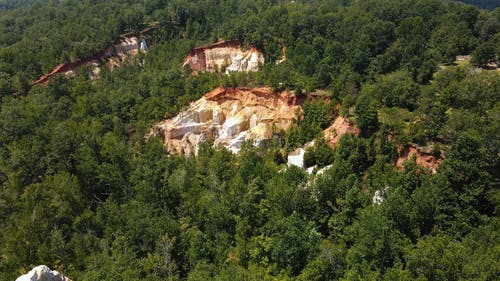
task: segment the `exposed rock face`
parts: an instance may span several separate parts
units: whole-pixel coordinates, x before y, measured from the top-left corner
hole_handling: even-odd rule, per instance
[[[287,157],[287,165],[290,166],[296,166],[301,168],[305,168],[304,161],[305,149],[303,148],[297,148],[297,149],[289,153]]]
[[[176,153],[190,155],[197,155],[199,144],[209,139],[213,140],[215,146],[223,146],[236,153],[240,150],[242,143],[246,140],[253,140],[254,144],[258,145],[273,138],[276,132],[287,129],[293,121],[296,110],[301,108],[296,104],[296,99],[285,92],[275,93],[269,88],[255,88],[251,89],[241,88],[236,89],[222,88],[217,88],[198,100],[190,104],[189,108],[172,118],[155,125],[152,129],[151,134],[162,138],[169,153]]]
[[[141,51],[145,52],[147,49],[147,44],[145,38],[139,38],[136,36],[129,36],[131,37],[126,37],[122,39],[119,43],[115,44],[111,50],[109,50],[106,56],[108,59],[108,65],[111,69],[120,65],[125,61],[130,58],[134,57]]]
[[[50,270],[50,268],[45,265],[39,265],[28,272],[28,273],[17,278],[16,281],[71,281],[70,279],[60,274],[59,272]]]
[[[252,140],[255,145],[259,145],[273,138],[277,132],[288,129],[294,119],[296,112],[302,110],[296,97],[285,92],[275,93],[269,88],[239,88],[235,89],[227,88],[217,88],[191,104],[188,108],[173,118],[161,122],[153,126],[150,135],[156,135],[162,139],[169,153],[189,155],[196,155],[200,144],[205,141],[212,140],[215,146],[223,146],[235,153],[239,152],[244,141]],[[414,146],[400,148],[400,157],[397,162],[396,166],[401,169],[404,161],[415,155],[417,164],[429,168],[435,173],[436,169],[443,160],[442,156],[438,156],[428,149]],[[334,121],[331,126],[323,131],[325,140],[330,147],[335,147],[343,135],[348,134],[359,135],[359,129],[343,116],[338,116]],[[314,145],[313,141],[287,155],[287,162],[288,166],[294,165],[303,168],[309,168],[304,166],[304,155],[307,147]],[[380,199],[382,195],[375,197]]]
[[[359,129],[349,122],[346,118],[342,116],[338,116],[335,120],[331,126],[324,130],[323,132],[325,140],[330,147],[334,147],[340,140],[340,139],[344,134],[349,133],[356,135],[359,135]]]
[[[304,147],[300,147],[289,153],[287,157],[287,165],[290,166],[296,166],[302,168],[306,168],[304,162],[304,157],[306,149],[314,145],[314,141],[312,141],[305,144]]]
[[[82,66],[90,64],[92,65],[91,78],[96,78],[100,72],[100,68],[103,62],[107,64],[110,69],[118,66],[128,59],[136,56],[141,51],[147,51],[147,45],[145,37],[140,37],[133,35],[128,35],[119,40],[116,44],[88,57],[72,62],[57,65],[51,72],[41,76],[40,78],[33,82],[33,84],[44,84],[53,76],[60,73],[67,75],[73,75],[76,70]]]
[[[360,134],[359,133],[359,129],[357,128],[344,117],[339,115],[332,124],[332,125],[323,131],[324,138],[328,145],[333,148],[340,140],[340,139],[344,134],[349,133],[356,135]],[[304,147],[298,148],[292,152],[287,156],[287,162],[288,166],[293,165],[297,166],[301,168],[306,168],[304,162],[304,155],[307,148],[314,145],[314,141],[305,144]]]
[[[415,157],[416,164],[430,169],[432,173],[436,173],[439,166],[443,160],[441,153],[438,155],[434,153],[431,149],[423,147],[419,147],[415,145],[409,146],[400,148],[399,151],[400,156],[397,161],[396,166],[397,168],[402,169],[404,168],[404,162],[409,159]]]
[[[184,60],[182,66],[189,65],[194,73],[201,71],[220,72],[225,68],[225,72],[226,74],[232,71],[257,71],[259,63],[264,63],[264,58],[261,52],[254,48],[250,48],[246,50],[243,49],[239,41],[227,41],[221,40],[218,42],[213,44],[192,49],[189,54]]]

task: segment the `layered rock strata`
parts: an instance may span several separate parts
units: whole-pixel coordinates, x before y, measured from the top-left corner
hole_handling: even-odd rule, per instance
[[[198,47],[191,50],[182,63],[183,66],[189,65],[194,73],[205,71],[214,72],[220,72],[224,71],[227,74],[233,71],[257,71],[260,63],[264,63],[264,58],[261,52],[254,48],[244,49],[239,41],[227,41],[221,40],[216,43],[210,45]]]
[[[293,121],[296,111],[300,109],[294,97],[285,92],[275,93],[269,88],[255,88],[251,89],[243,88],[232,89],[228,88],[217,88],[198,100],[190,104],[188,108],[173,118],[159,123],[152,128],[151,135],[159,136],[163,140],[168,152],[189,155],[196,155],[200,144],[207,140],[213,140],[214,146],[223,146],[235,153],[239,151],[243,142],[251,139],[255,145],[259,145],[273,138],[275,134],[288,128]]]

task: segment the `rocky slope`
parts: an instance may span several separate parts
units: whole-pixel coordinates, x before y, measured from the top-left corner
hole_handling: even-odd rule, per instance
[[[297,112],[302,110],[301,103],[297,101],[296,97],[286,92],[276,93],[269,88],[224,88],[220,87],[208,93],[198,100],[192,103],[175,117],[161,122],[153,126],[150,133],[162,139],[169,153],[173,154],[196,155],[200,144],[206,141],[213,141],[214,146],[223,146],[235,153],[240,151],[242,143],[246,140],[251,140],[255,145],[259,145],[284,132],[293,122]],[[403,162],[415,155],[417,164],[430,169],[435,172],[443,158],[425,149],[414,146],[407,146],[398,150],[400,156],[396,164],[396,168],[403,168]],[[336,146],[343,135],[350,134],[359,135],[359,130],[356,126],[343,116],[337,116],[333,123],[322,132],[327,144],[332,148]],[[310,142],[287,155],[288,165],[294,165],[303,168],[309,168],[304,166],[304,154],[308,146],[313,146],[314,142]]]
[[[286,130],[292,122],[295,115],[296,110],[300,108],[297,104],[295,97],[285,92],[275,93],[269,88],[254,88],[250,89],[244,88],[233,89],[227,88],[218,88],[210,92],[173,118],[159,123],[152,128],[151,134],[156,135],[163,139],[169,153],[179,153],[189,155],[197,154],[199,144],[207,140],[213,140],[215,146],[221,145],[236,153],[240,150],[243,141],[251,140],[258,145],[270,139],[281,130]]]
[[[50,270],[50,268],[45,265],[39,265],[27,273],[17,278],[16,281],[71,281],[70,279],[60,274],[59,272]]]
[[[443,156],[441,152],[436,153],[431,149],[427,147],[422,147],[415,145],[412,145],[404,147],[399,147],[398,149],[399,153],[399,157],[397,161],[396,166],[399,170],[404,168],[404,162],[409,159],[415,157],[415,162],[420,166],[426,167],[426,168],[430,169],[432,173],[436,173],[439,166],[444,160]]]
[[[182,63],[183,66],[189,65],[195,74],[196,73],[201,71],[220,72],[224,71],[227,74],[232,71],[257,71],[258,69],[259,63],[264,63],[264,58],[261,52],[254,48],[244,49],[239,41],[227,41],[221,40],[216,43],[206,46],[197,47],[191,50]]]
[[[334,147],[340,140],[340,139],[344,134],[348,133],[356,135],[359,135],[359,129],[352,123],[349,120],[342,116],[338,116],[330,126],[323,131],[323,133],[325,140],[330,147]]]
[[[87,65],[92,65],[91,77],[96,78],[100,72],[100,68],[103,64],[108,66],[111,69],[120,65],[128,59],[136,56],[141,51],[146,51],[147,47],[147,37],[143,35],[125,35],[115,44],[97,53],[82,59],[72,62],[57,65],[52,71],[38,78],[33,84],[44,84],[53,76],[60,73],[67,75],[73,75],[76,70],[81,67]]]
[[[349,120],[342,116],[338,116],[330,126],[323,131],[323,135],[326,142],[332,148],[336,146],[340,140],[341,137],[347,133],[358,135],[360,130],[352,124]],[[314,141],[306,143],[303,147],[298,148],[290,153],[287,157],[287,164],[297,166],[301,168],[306,168],[304,162],[304,156],[307,148],[314,146]]]

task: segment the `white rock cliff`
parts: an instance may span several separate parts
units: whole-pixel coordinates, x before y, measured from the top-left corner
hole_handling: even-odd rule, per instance
[[[243,88],[234,89],[226,88],[217,88],[191,104],[186,110],[181,112],[173,118],[159,123],[152,128],[151,135],[156,135],[163,139],[169,153],[176,153],[190,155],[196,155],[200,144],[208,139],[213,140],[214,146],[223,146],[235,153],[239,151],[243,142],[251,139],[255,145],[259,145],[270,139],[281,130],[286,130],[292,123],[296,110],[301,109],[296,103],[296,98],[284,92],[276,93],[269,88],[255,88],[251,89]]]
[[[16,281],[71,281],[70,279],[64,276],[55,270],[53,271],[48,267],[45,265],[39,265],[27,273],[17,278]]]
[[[189,65],[195,74],[200,71],[219,72],[223,71],[227,74],[234,71],[246,72],[247,71],[257,71],[260,63],[264,63],[264,55],[255,48],[244,49],[239,41],[227,41],[222,40],[210,45],[198,47],[191,50],[182,63],[183,66]]]

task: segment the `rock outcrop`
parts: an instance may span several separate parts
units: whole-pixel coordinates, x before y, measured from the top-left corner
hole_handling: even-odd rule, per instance
[[[287,157],[287,165],[290,166],[296,166],[300,168],[305,168],[304,160],[305,150],[304,148],[297,148],[297,149],[289,153]]]
[[[399,170],[404,168],[404,162],[409,159],[415,156],[415,161],[417,165],[425,167],[431,170],[433,174],[437,172],[437,169],[444,159],[441,152],[437,153],[433,152],[431,148],[425,147],[421,147],[414,145],[403,147],[399,147],[399,157],[397,161],[396,166]]]
[[[391,187],[387,186],[382,189],[378,190],[376,190],[372,198],[372,204],[375,205],[381,205],[384,201],[387,194],[390,188]]]
[[[72,62],[57,65],[51,72],[43,75],[33,82],[34,85],[39,84],[44,84],[53,76],[60,73],[67,75],[73,75],[76,70],[85,65],[91,65],[92,69],[90,74],[92,78],[96,78],[100,71],[100,67],[104,64],[108,66],[111,69],[120,65],[125,61],[136,56],[141,51],[147,51],[147,36],[144,32],[138,33],[144,35],[125,35],[112,46],[85,58]],[[153,29],[148,29],[149,31]]]
[[[224,88],[220,87],[206,94],[200,99],[192,103],[184,110],[174,117],[154,125],[150,133],[161,138],[167,148],[167,152],[172,154],[197,155],[200,144],[206,141],[212,141],[215,146],[222,146],[235,153],[239,152],[244,141],[252,140],[255,146],[262,144],[283,133],[294,121],[297,111],[301,111],[303,100],[298,101],[296,97],[286,92],[277,93],[266,87],[256,88]],[[395,167],[402,169],[404,161],[414,156],[418,165],[429,168],[435,173],[438,166],[443,160],[442,155],[437,155],[429,149],[413,146],[399,148],[400,156]],[[359,135],[359,129],[343,116],[338,116],[330,126],[323,131],[325,141],[332,148],[336,146],[343,135],[348,134]],[[294,165],[305,169],[304,156],[306,148],[315,144],[311,141],[287,155],[287,162],[288,166]]]
[[[352,124],[349,120],[342,116],[338,116],[334,121],[331,126],[324,130],[323,133],[325,140],[329,146],[333,148],[339,142],[341,137],[347,133],[353,134],[355,135],[359,135],[359,129]]]
[[[140,52],[146,52],[147,48],[147,42],[145,38],[140,38],[136,36],[129,36],[131,37],[126,37],[122,39],[119,43],[115,44],[107,57],[107,63],[109,68],[112,69],[115,67],[119,66],[125,61],[136,56]]]
[[[182,63],[183,66],[189,65],[194,73],[205,71],[214,72],[220,72],[224,71],[227,74],[232,71],[257,71],[259,64],[264,62],[264,58],[261,52],[254,48],[243,49],[240,41],[227,41],[221,40],[216,43],[206,46],[198,47],[191,50]]]
[[[58,272],[54,270],[53,272],[48,266],[44,265],[39,265],[27,273],[17,278],[16,281],[71,281],[70,279],[62,275]]]
[[[292,122],[297,109],[301,109],[294,97],[285,92],[275,93],[269,88],[239,88],[235,89],[227,88],[217,88],[198,100],[190,104],[188,108],[173,118],[159,123],[152,128],[151,135],[159,136],[163,140],[168,152],[190,155],[196,155],[200,144],[207,140],[213,140],[214,146],[222,146],[237,154],[242,144],[245,140],[252,140],[255,145],[259,145],[273,138],[275,134],[282,130],[286,130]]]
[[[360,130],[355,126],[343,116],[338,116],[334,121],[328,128],[323,131],[323,135],[326,142],[332,148],[336,146],[340,140],[341,137],[347,133],[358,135]],[[304,157],[306,149],[314,145],[314,140],[305,144],[304,147],[297,148],[297,149],[289,153],[287,157],[287,162],[288,166],[292,165],[297,166],[301,168],[306,168],[304,162]]]
[[[304,169],[305,168],[304,157],[307,148],[314,146],[314,141],[311,141],[306,143],[303,147],[300,147],[291,152],[287,155],[287,165],[290,166],[296,166]]]

